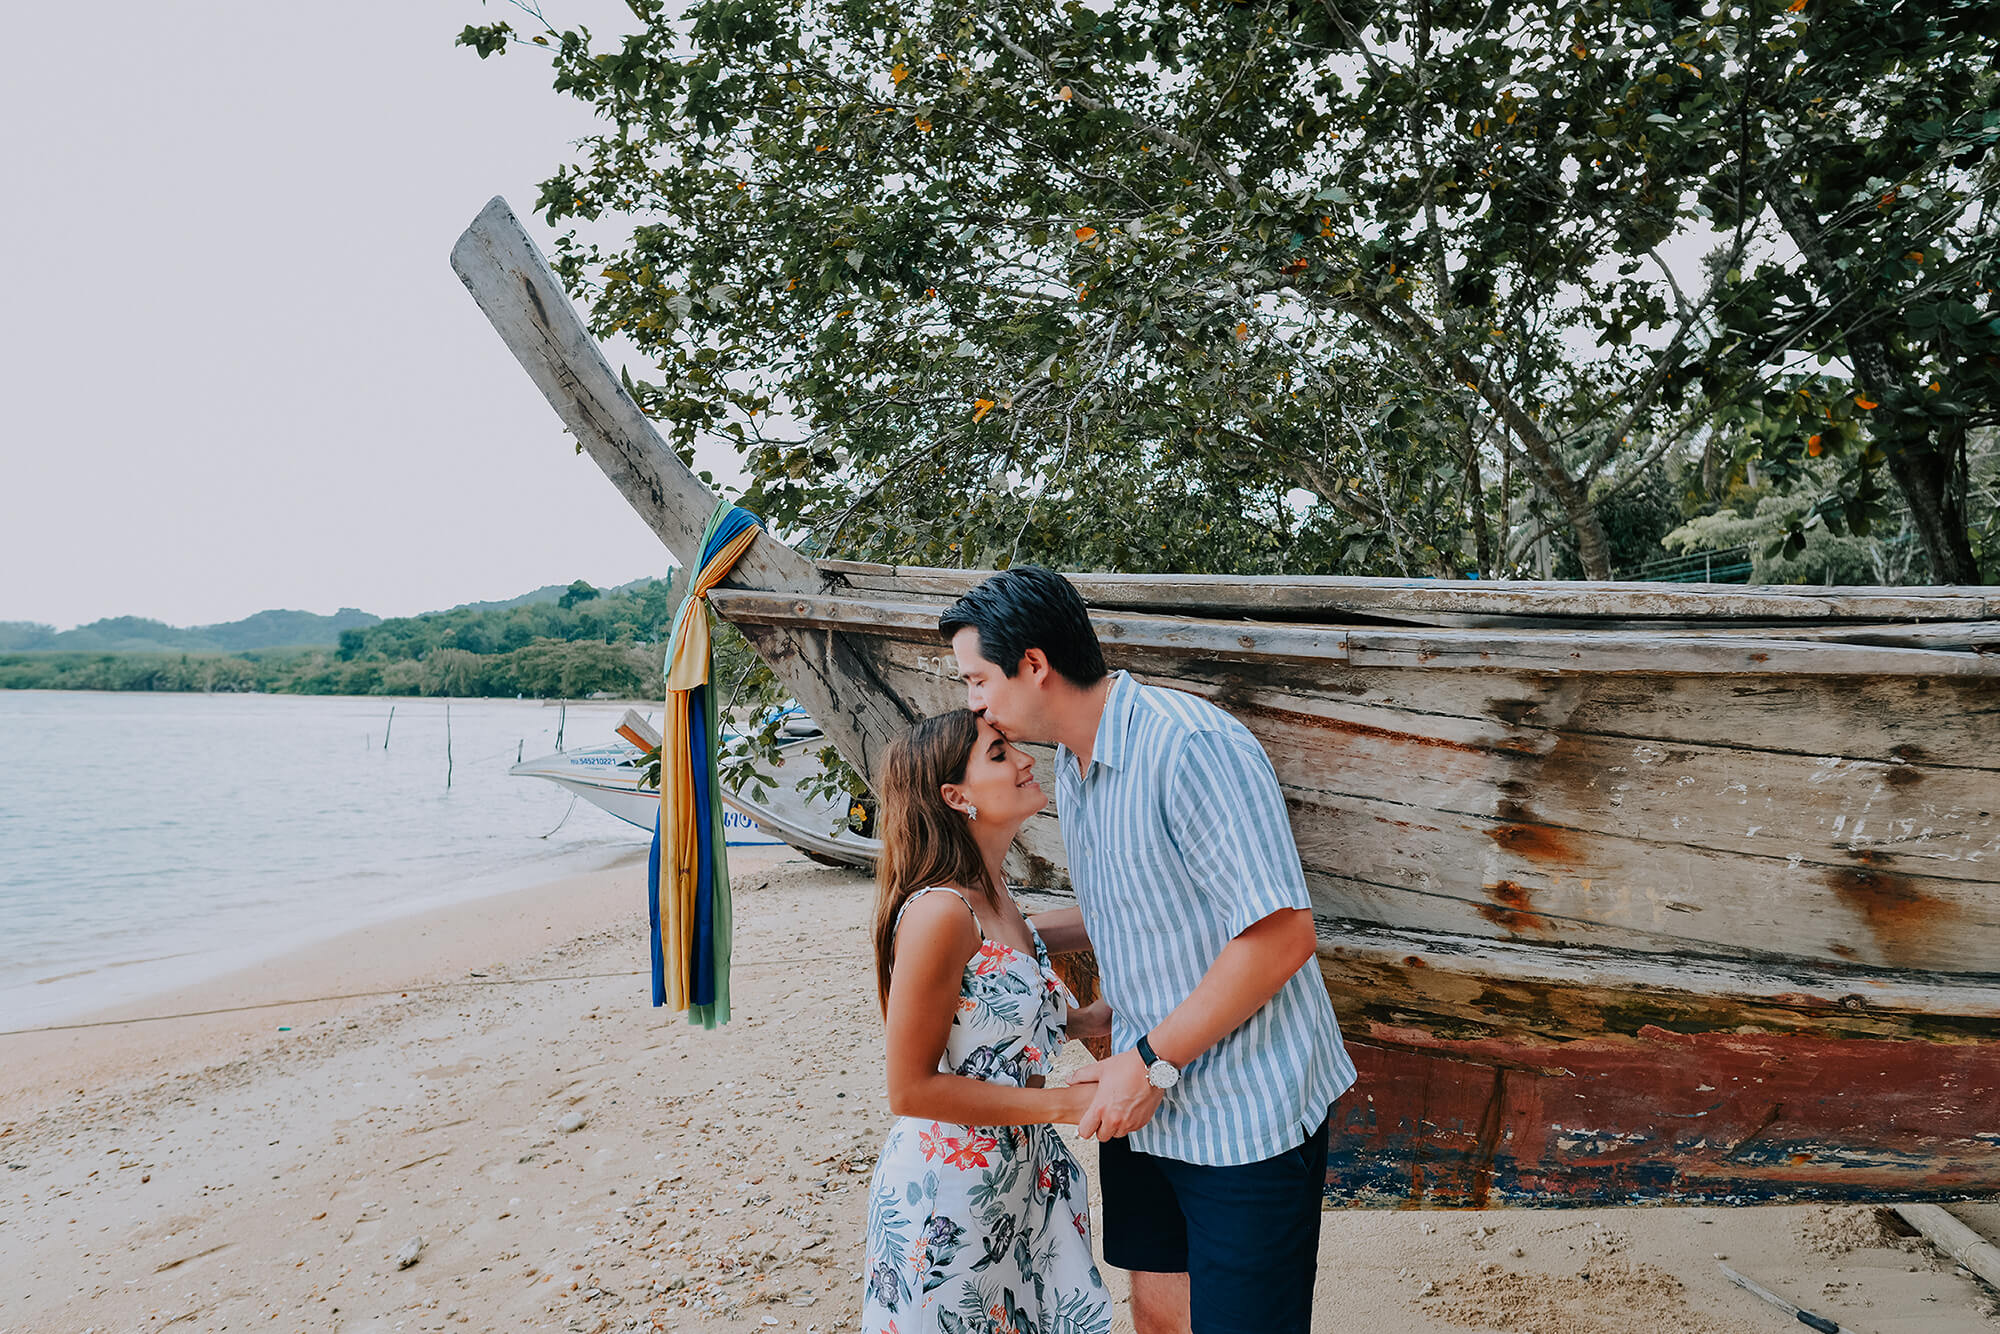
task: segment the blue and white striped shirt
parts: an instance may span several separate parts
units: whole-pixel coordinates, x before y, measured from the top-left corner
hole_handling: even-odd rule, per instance
[[[1066,746],[1056,749],[1057,804],[1070,872],[1113,1015],[1113,1048],[1127,1051],[1190,995],[1230,939],[1276,910],[1311,907],[1277,776],[1259,743],[1241,724],[1205,699],[1139,683],[1122,671],[1114,677],[1086,773]],[[1268,1159],[1302,1142],[1356,1077],[1316,963],[1307,963],[1248,1021],[1189,1064],[1150,1122],[1129,1137],[1136,1150],[1195,1164],[1226,1166]]]

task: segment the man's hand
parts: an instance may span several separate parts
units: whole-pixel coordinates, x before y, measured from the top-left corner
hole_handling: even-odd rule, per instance
[[[1146,1068],[1136,1050],[1128,1050],[1078,1071],[1070,1080],[1072,1084],[1097,1083],[1096,1098],[1077,1125],[1079,1138],[1101,1140],[1124,1136],[1146,1125],[1152,1119],[1165,1094],[1148,1082]]]
[[[1111,1011],[1107,1000],[1101,998],[1089,1005],[1070,1009],[1065,1030],[1068,1039],[1086,1041],[1108,1035],[1111,1024]]]

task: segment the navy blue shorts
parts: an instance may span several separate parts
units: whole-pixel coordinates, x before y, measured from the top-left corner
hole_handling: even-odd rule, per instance
[[[1238,1166],[1200,1166],[1135,1151],[1123,1137],[1100,1145],[1100,1180],[1104,1214],[1104,1257],[1110,1265],[1132,1271],[1189,1274],[1191,1323],[1194,1334],[1308,1334],[1325,1186],[1329,1125],[1325,1121],[1299,1145],[1268,1159]]]

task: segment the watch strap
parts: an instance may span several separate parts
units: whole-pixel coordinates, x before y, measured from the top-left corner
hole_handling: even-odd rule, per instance
[[[1162,1060],[1152,1048],[1147,1036],[1142,1034],[1138,1039],[1135,1048],[1147,1068]]]

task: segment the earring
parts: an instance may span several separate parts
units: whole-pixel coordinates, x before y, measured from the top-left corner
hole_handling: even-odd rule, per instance
[[[967,816],[969,820],[977,821],[978,816],[977,806],[969,805],[967,809]]]

